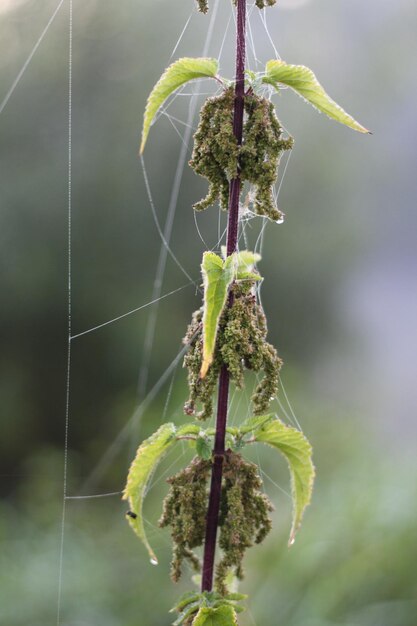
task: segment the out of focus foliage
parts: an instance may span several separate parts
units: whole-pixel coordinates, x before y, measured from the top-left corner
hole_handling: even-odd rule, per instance
[[[285,624],[289,626],[329,626],[357,624],[364,626],[414,626],[416,611],[415,562],[417,558],[417,480],[412,458],[397,455],[388,461],[380,457],[377,450],[360,441],[358,424],[345,425],[338,419],[337,427],[327,431],[314,427],[311,437],[315,444],[319,478],[314,500],[307,513],[303,528],[292,548],[287,548],[288,525],[291,512],[291,501],[265,477],[266,490],[276,505],[274,530],[260,548],[247,558],[248,577],[241,586],[242,591],[251,590],[251,613],[244,613],[239,618],[242,626],[257,624]],[[149,522],[148,531],[160,560],[158,568],[151,565],[144,549],[126,526],[124,515],[126,507],[118,498],[68,501],[63,586],[63,625],[83,625],[168,626],[170,620],[160,607],[168,609],[189,583],[175,586],[167,581],[171,551],[168,533],[156,527],[167,485],[158,478],[150,493],[145,513]],[[56,477],[61,460],[53,450],[44,448],[26,463],[27,479],[12,503],[4,503],[1,508],[1,532],[4,539],[0,555],[0,579],[2,618],[5,623],[15,626],[41,626],[52,621],[56,605],[60,502],[61,483]],[[287,471],[284,465],[277,467],[275,453],[261,467],[281,488],[288,489]],[[167,461],[166,470],[173,461],[172,455]]]

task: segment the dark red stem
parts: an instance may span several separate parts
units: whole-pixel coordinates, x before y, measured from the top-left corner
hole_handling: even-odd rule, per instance
[[[229,384],[229,375],[227,368],[223,365],[219,379],[216,431],[213,455],[213,464],[206,527],[201,591],[211,591],[213,586],[213,579],[215,555],[221,492],[226,429],[228,406]],[[235,97],[233,122],[234,134],[240,146],[242,142],[244,107],[244,87],[246,20],[246,0],[237,0],[236,70]],[[240,173],[230,182],[227,242],[227,255],[230,255],[237,250],[239,214],[239,204],[241,185]],[[228,307],[233,303],[232,294],[229,295]]]

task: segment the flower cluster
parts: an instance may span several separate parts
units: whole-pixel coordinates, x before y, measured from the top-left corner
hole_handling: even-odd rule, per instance
[[[171,565],[171,576],[174,582],[178,581],[181,575],[182,560],[187,559],[196,571],[200,571],[200,561],[193,551],[194,548],[202,545],[204,539],[207,508],[207,492],[206,485],[211,469],[211,462],[197,457],[184,470],[166,480],[171,486],[169,492],[164,501],[163,513],[159,521],[159,527],[170,526],[173,543],[173,557]]]
[[[239,454],[229,451],[225,454],[223,469],[223,486],[219,524],[220,532],[219,544],[223,553],[222,558],[217,565],[215,582],[216,590],[222,595],[227,594],[226,579],[229,572],[232,568],[238,579],[243,579],[242,561],[246,550],[254,544],[260,544],[271,529],[272,524],[269,514],[274,509],[269,499],[261,490],[263,484],[256,465],[246,461]]]
[[[220,531],[219,544],[222,550],[222,557],[217,565],[215,584],[217,592],[224,597],[227,593],[226,578],[231,569],[239,579],[243,577],[242,561],[247,548],[262,541],[271,529],[271,520],[268,514],[274,509],[267,496],[261,491],[262,483],[257,466],[244,460],[240,454],[227,450],[223,462],[223,480],[221,496],[219,522]],[[187,559],[196,571],[200,570],[200,562],[193,549],[203,544],[208,503],[208,491],[207,487],[212,461],[195,457],[187,468],[168,479],[170,490],[164,501],[163,513],[159,523],[160,527],[170,526],[174,544],[171,571],[172,578],[176,583],[181,575],[182,560]]]
[[[245,95],[244,102],[245,116],[242,145],[238,145],[233,130],[234,87],[229,87],[219,96],[209,98],[205,103],[200,113],[200,122],[194,137],[194,148],[190,165],[194,171],[209,180],[209,190],[206,197],[194,205],[195,210],[203,210],[212,205],[219,199],[221,208],[227,209],[228,205],[230,180],[239,175],[242,182],[247,181],[254,187],[253,209],[256,214],[278,221],[282,219],[282,214],[276,206],[273,196],[273,186],[276,181],[279,162],[282,152],[293,147],[293,138],[283,139],[281,126],[276,116],[273,104],[268,100],[250,92]]]
[[[188,371],[188,379],[190,394],[184,408],[185,413],[203,420],[208,419],[213,414],[213,396],[215,392],[219,373],[224,364],[227,368],[231,379],[240,390],[244,385],[244,369],[259,372],[264,371],[264,376],[258,384],[252,397],[254,415],[261,415],[267,411],[271,400],[277,394],[279,379],[279,372],[282,362],[273,346],[266,341],[267,329],[266,319],[262,308],[256,301],[251,289],[242,283],[234,283],[231,289],[233,304],[224,310],[219,325],[214,359],[204,379],[200,378],[203,345],[202,328],[202,308],[195,312],[183,342],[191,346],[184,359],[184,364]],[[201,411],[196,410],[198,403],[202,406]]]

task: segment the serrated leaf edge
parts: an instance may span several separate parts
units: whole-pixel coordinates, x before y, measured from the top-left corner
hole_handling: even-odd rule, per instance
[[[328,95],[312,70],[306,66],[302,65],[292,65],[280,60],[274,60],[267,61],[265,75],[262,79],[262,82],[272,85],[279,92],[279,84],[286,85],[296,92],[302,99],[310,104],[317,110],[322,112],[330,118],[363,134],[371,134],[371,132],[359,123],[336,102]],[[307,74],[311,85],[302,91],[299,90],[288,82],[275,78],[271,73],[272,67],[283,67],[292,69],[294,71],[299,71]],[[312,99],[305,95],[309,90],[315,95],[319,95],[325,99],[329,106],[328,108],[324,106],[320,106]],[[336,115],[336,110],[340,115]]]
[[[147,100],[144,117],[141,143],[139,153],[143,154],[145,146],[149,133],[151,125],[158,111],[168,97],[180,87],[188,82],[201,78],[216,78],[218,67],[218,60],[213,58],[199,57],[194,58],[190,57],[184,57],[179,59],[166,68],[162,75],[153,88]],[[175,73],[184,70],[184,77],[175,81]],[[188,68],[189,73],[188,78],[186,72]]]
[[[288,544],[290,547],[295,542],[295,536],[301,525],[303,516],[307,507],[311,502],[313,485],[315,476],[315,468],[312,459],[312,446],[304,434],[299,430],[285,424],[277,418],[274,420],[268,421],[262,425],[259,429],[254,431],[254,442],[263,443],[280,451],[285,458],[289,467],[291,483],[291,491],[293,503],[293,519]],[[283,432],[289,432],[292,434],[297,434],[302,440],[307,447],[308,452],[307,463],[304,454],[300,453],[292,447],[282,444],[278,447],[266,439],[259,439],[259,435],[266,434],[269,428],[273,427],[274,423],[278,423]],[[295,476],[299,476],[298,471],[290,464],[290,457],[294,457],[303,465],[308,465],[309,471],[308,482],[305,486],[307,496],[300,511],[298,511],[297,502],[297,495],[295,482]],[[286,447],[289,450],[285,451]],[[304,484],[302,479],[301,484]]]

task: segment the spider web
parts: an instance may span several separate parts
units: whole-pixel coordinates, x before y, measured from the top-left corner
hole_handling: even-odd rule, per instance
[[[129,456],[133,454],[132,446],[136,447],[142,418],[157,396],[164,390],[166,398],[161,423],[169,417],[175,418],[181,411],[181,406],[172,407],[172,396],[177,370],[187,349],[182,347],[154,383],[149,387],[149,369],[154,346],[159,303],[192,286],[199,290],[199,276],[191,276],[176,252],[170,247],[185,164],[191,154],[193,133],[196,129],[198,104],[203,97],[217,92],[206,91],[207,81],[197,81],[178,90],[159,111],[155,121],[156,127],[161,117],[168,120],[179,141],[179,151],[164,223],[160,221],[153,190],[155,183],[149,175],[145,159],[141,158],[140,165],[147,196],[148,204],[160,241],[160,247],[150,300],[107,320],[98,320],[94,326],[73,332],[72,313],[72,267],[73,261],[72,238],[73,195],[72,154],[73,45],[74,15],[73,0],[59,0],[46,25],[0,104],[0,115],[5,109],[18,87],[34,56],[65,3],[68,11],[68,126],[67,130],[68,152],[67,188],[68,228],[68,328],[67,367],[64,436],[64,462],[57,595],[57,626],[61,625],[65,556],[65,534],[68,503],[75,500],[91,501],[111,497],[120,497],[122,490],[95,493],[94,489],[115,457],[124,447],[129,446]],[[119,323],[145,309],[149,309],[138,379],[138,405],[99,459],[95,459],[91,470],[76,494],[68,492],[68,473],[71,413],[70,409],[72,372],[71,349],[74,341],[82,341],[87,334],[95,333],[112,324]],[[231,5],[226,20],[220,25],[218,17],[220,0],[214,0],[209,16],[209,25],[200,56],[217,56],[221,64],[227,42],[234,39],[235,14]],[[262,253],[268,219],[255,216],[243,205],[240,223],[239,246]],[[194,213],[195,229],[204,249],[219,252],[226,236],[226,216],[219,209],[216,241],[208,242],[200,227],[198,214]],[[259,59],[255,41],[253,12],[256,4],[248,6],[248,50],[247,67],[256,71],[263,69],[263,62]],[[229,418],[231,424],[245,416],[242,406],[247,406],[245,415],[249,418],[250,406],[248,391],[238,393],[234,390],[231,394]],[[184,283],[174,289],[164,291],[164,279],[169,258],[177,266],[184,277]],[[301,428],[281,380],[281,387],[286,404],[276,397],[277,409],[294,427]],[[187,455],[187,447],[183,443],[180,455],[168,454],[163,471],[153,481],[151,489],[166,478],[180,459]],[[276,58],[280,58],[268,28],[266,11],[256,11],[257,20]],[[194,7],[186,20],[169,58],[167,64],[174,58],[197,13]],[[145,519],[150,537],[154,535],[170,550],[170,542],[168,535],[151,522]],[[274,194],[277,201],[291,156],[291,150],[286,156]],[[258,455],[258,463],[264,476],[269,483],[289,497],[289,493],[265,472]],[[171,112],[177,102],[185,102],[181,108],[182,117]],[[213,43],[215,29],[221,30],[220,45]],[[261,302],[261,287],[258,286],[258,297]],[[272,95],[266,87],[265,95]]]

